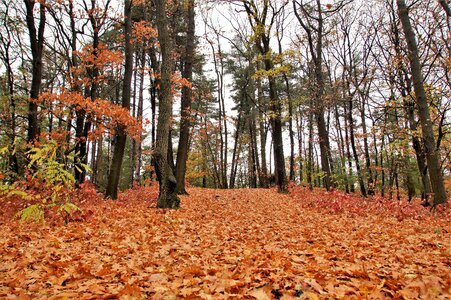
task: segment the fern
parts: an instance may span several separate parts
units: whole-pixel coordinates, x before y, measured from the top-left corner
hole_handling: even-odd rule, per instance
[[[57,213],[64,218],[66,224],[70,216],[77,211],[82,211],[79,207],[69,201],[69,196],[74,189],[76,180],[73,174],[67,170],[65,165],[57,161],[58,144],[54,139],[47,142],[49,143],[42,144],[38,147],[34,147],[27,152],[29,159],[29,168],[33,167],[33,179],[39,183],[38,194],[34,196],[35,200],[40,200],[41,203],[31,205],[20,211],[17,215],[22,221],[33,220],[38,221],[44,219],[44,213],[45,209],[59,206]],[[17,195],[29,201],[34,198],[25,192],[15,188],[6,189],[6,194],[9,196]],[[88,170],[87,165],[81,165],[81,168]],[[47,195],[42,200],[40,195]]]
[[[82,212],[82,211],[79,207],[74,204],[70,202],[67,202],[60,206],[59,210],[58,208],[58,213],[63,213],[64,211],[67,215],[71,215],[74,212],[78,211]]]
[[[31,200],[32,198],[27,192],[19,190],[12,189],[12,190],[8,192],[6,196],[9,197],[14,196],[18,196],[25,200]]]
[[[33,204],[20,211],[15,215],[20,218],[20,220],[24,222],[29,220],[33,220],[36,222],[43,221],[44,219],[44,211],[43,207],[39,204]]]

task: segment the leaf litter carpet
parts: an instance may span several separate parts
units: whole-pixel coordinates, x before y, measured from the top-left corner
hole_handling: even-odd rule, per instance
[[[123,193],[119,201],[90,200],[82,199],[77,202],[87,216],[68,225],[23,223],[10,219],[0,219],[0,299],[9,299],[382,299],[386,298],[409,299],[450,299],[451,287],[451,270],[450,219],[449,209],[433,213],[418,205],[373,199],[367,200],[337,192],[309,191],[303,188],[297,188],[287,195],[277,194],[275,190],[255,189],[227,190],[189,189],[190,196],[182,196],[182,208],[178,210],[162,210],[153,208],[158,193],[155,187]]]

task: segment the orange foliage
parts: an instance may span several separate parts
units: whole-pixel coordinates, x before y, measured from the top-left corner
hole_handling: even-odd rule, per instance
[[[156,30],[152,25],[150,22],[142,20],[143,21],[134,22],[133,25],[133,43],[138,43],[136,44],[142,43],[147,40],[153,40],[157,38],[158,34]],[[152,46],[152,44],[149,44],[148,47]]]
[[[57,108],[55,111],[63,111],[69,107],[75,107],[76,111],[82,109],[92,116],[92,120],[98,123],[97,128],[89,133],[89,138],[93,140],[97,138],[108,131],[110,135],[113,135],[118,125],[126,126],[125,128],[127,135],[134,139],[139,140],[143,131],[143,129],[140,123],[137,119],[131,116],[128,110],[107,100],[86,98],[79,93],[66,91],[62,91],[60,94],[52,93],[42,93],[38,101],[38,102],[43,103],[47,106],[51,105]]]
[[[185,78],[181,77],[181,74],[178,72],[176,72],[172,74],[171,79],[171,83],[172,83],[171,87],[171,91],[173,95],[179,95],[178,91],[182,88],[185,87],[189,89],[193,88],[192,87],[192,83],[188,80]]]
[[[100,43],[95,52],[92,45],[86,45],[82,50],[75,53],[80,58],[80,66],[70,68],[69,81],[72,87],[86,86],[90,86],[93,80],[98,83],[102,82],[108,73],[118,73],[122,67],[123,59],[123,53],[119,51],[113,51],[108,49],[104,43]],[[100,71],[100,75],[96,78],[90,78],[88,75],[88,69],[96,68]]]

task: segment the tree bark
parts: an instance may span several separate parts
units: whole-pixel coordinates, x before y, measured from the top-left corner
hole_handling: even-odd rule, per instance
[[[132,32],[132,21],[131,14],[133,5],[131,0],[125,0],[124,7],[124,32],[125,56],[124,77],[122,91],[122,107],[128,110],[130,109],[131,87],[133,72],[133,46],[131,42]],[[114,149],[110,172],[106,192],[106,196],[113,199],[117,199],[119,183],[123,158],[125,150],[126,141],[127,137],[124,125],[119,125],[116,132],[116,143]]]
[[[30,92],[30,99],[28,107],[28,122],[27,141],[32,142],[39,137],[40,129],[39,131],[38,116],[38,105],[35,101],[38,99],[40,91],[42,79],[42,68],[43,70],[42,60],[44,44],[44,32],[46,20],[45,3],[41,3],[39,8],[40,20],[37,30],[36,27],[34,13],[34,6],[37,1],[31,0],[24,0],[26,8],[26,19],[27,27],[29,32],[30,44],[32,55],[32,78]]]
[[[162,61],[161,66],[161,71],[159,95],[159,111],[154,155],[156,172],[159,183],[159,195],[157,203],[157,208],[171,208],[175,209],[180,207],[180,201],[176,192],[176,179],[168,161],[168,156],[169,134],[172,121],[172,107],[171,80],[173,61],[171,53],[172,43],[168,27],[168,21],[166,11],[166,0],[155,0],[156,14],[156,21]]]
[[[267,76],[269,88],[269,102],[270,122],[272,129],[273,146],[276,184],[279,192],[284,193],[288,192],[285,164],[282,133],[282,103],[278,96],[275,77],[269,73],[274,67],[273,62],[271,57],[272,51],[270,47],[271,28],[274,23],[274,19],[277,13],[271,5],[273,15],[269,18],[268,11],[270,7],[269,2],[265,0],[260,10],[257,7],[256,3],[251,1],[243,1],[244,7],[247,13],[249,22],[256,36],[255,45],[262,56],[265,70],[269,75]],[[270,21],[267,25],[267,17]]]
[[[433,131],[432,121],[430,115],[429,107],[423,83],[423,78],[415,34],[412,28],[406,5],[404,0],[397,0],[399,18],[400,18],[407,42],[409,53],[408,57],[410,62],[412,76],[418,112],[421,124],[424,143],[426,152],[426,156],[431,183],[432,190],[434,194],[434,206],[447,202],[447,197],[442,174],[440,168],[439,156]]]
[[[191,105],[192,91],[190,87],[183,86],[182,90],[181,103],[181,118],[179,143],[177,153],[176,169],[177,191],[178,194],[187,194],[185,186],[186,162],[187,162],[189,147],[189,137],[191,122],[190,123],[191,115]],[[187,14],[188,12],[187,20],[188,25],[187,30],[185,52],[184,56],[182,76],[190,82],[192,81],[194,49],[195,27],[195,23],[194,0],[189,0],[188,3]]]
[[[293,0],[293,6],[296,17],[302,27],[307,34],[309,50],[311,54],[314,65],[314,77],[315,83],[314,100],[313,107],[318,129],[319,142],[320,150],[321,166],[324,173],[323,184],[327,191],[332,187],[331,166],[331,157],[329,136],[324,115],[324,79],[322,71],[323,63],[323,51],[324,23],[323,13],[320,0],[316,0],[316,8],[317,16],[313,17],[309,14],[303,4],[299,4],[296,0]],[[298,11],[298,7],[302,11],[303,17],[314,20],[316,25],[311,24],[311,20],[304,21]],[[313,35],[315,31],[316,36]]]

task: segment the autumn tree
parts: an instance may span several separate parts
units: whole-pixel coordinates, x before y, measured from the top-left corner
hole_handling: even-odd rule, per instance
[[[309,52],[313,63],[314,73],[314,79],[315,89],[313,97],[314,112],[318,130],[319,141],[321,156],[321,166],[324,173],[323,184],[328,191],[333,185],[331,176],[332,172],[332,160],[330,148],[329,134],[326,126],[324,93],[325,85],[325,81],[323,73],[323,41],[326,34],[325,23],[326,19],[332,14],[340,9],[346,2],[340,1],[333,9],[331,5],[324,6],[320,0],[310,1],[305,2],[303,1],[293,0],[292,2],[295,15],[300,25],[306,33]]]
[[[268,79],[269,95],[269,114],[272,131],[274,160],[275,166],[275,176],[276,182],[279,192],[287,192],[287,183],[282,135],[282,103],[277,91],[275,78],[277,71],[274,67],[274,63],[272,59],[273,52],[270,45],[272,28],[273,28],[277,15],[281,12],[286,3],[282,3],[278,8],[272,1],[265,0],[258,5],[256,1],[251,1],[243,0],[242,3],[247,14],[248,21],[252,28],[255,44],[261,57],[264,68],[264,76]]]
[[[37,29],[36,26],[36,21],[34,9],[36,1],[32,0],[24,0],[26,8],[26,22],[29,34],[31,53],[32,51],[32,77],[30,91],[30,99],[28,109],[28,128],[27,139],[29,143],[36,139],[39,135],[38,110],[38,106],[35,101],[38,99],[41,87],[42,73],[43,68],[42,63],[44,44],[44,33],[46,22],[46,6],[45,1],[40,3],[39,4],[39,21]]]
[[[132,0],[125,0],[124,5],[124,54],[125,58],[124,73],[124,77],[122,89],[122,107],[128,110],[130,109],[131,89],[131,84],[133,72],[133,46],[131,41],[133,24],[132,23]],[[121,172],[121,168],[124,154],[127,137],[124,126],[123,125],[119,125],[116,131],[116,141],[111,166],[111,170],[106,191],[106,196],[116,200],[117,196],[118,186]]]
[[[412,78],[418,112],[420,118],[424,143],[426,151],[426,156],[431,184],[434,195],[434,206],[446,202],[447,198],[446,192],[440,166],[437,148],[430,115],[429,106],[423,82],[423,78],[419,56],[418,48],[416,39],[409,16],[408,8],[404,0],[397,0],[398,12],[400,18],[407,43],[409,52],[408,59],[409,57]]]
[[[176,179],[168,160],[169,132],[172,121],[172,107],[171,78],[173,65],[171,36],[168,28],[167,3],[165,0],[155,0],[155,5],[156,21],[158,32],[158,40],[160,45],[161,57],[161,72],[160,87],[158,92],[159,98],[159,110],[155,148],[154,153],[156,174],[160,185],[160,192],[158,197],[157,206],[160,208],[178,208],[180,205],[180,201],[177,195],[176,188]]]
[[[181,113],[179,143],[177,153],[176,167],[177,193],[182,194],[187,194],[185,186],[186,162],[188,157],[189,143],[189,138],[191,123],[191,113],[192,91],[192,87],[186,86],[182,86],[181,105]],[[192,83],[193,73],[193,65],[195,46],[194,42],[195,40],[195,0],[189,0],[185,6],[187,11],[186,22],[187,23],[185,47],[182,63],[182,77]]]

